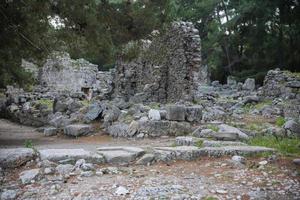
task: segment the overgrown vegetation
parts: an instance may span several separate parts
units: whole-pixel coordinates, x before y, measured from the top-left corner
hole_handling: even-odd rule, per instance
[[[195,144],[195,146],[199,148],[203,147],[203,140],[198,140]]]
[[[279,127],[282,127],[285,123],[286,121],[284,117],[278,117],[276,120],[275,124]]]
[[[24,147],[29,148],[34,148],[34,146],[32,140],[25,140],[24,145]]]
[[[47,107],[48,110],[52,110],[53,106],[53,102],[54,104],[53,100],[49,99],[39,99],[41,100],[37,100],[37,104],[48,106]]]
[[[243,106],[243,110],[247,113],[248,113],[253,110],[255,109],[259,110],[263,108],[265,106],[272,105],[272,100],[265,100],[256,104],[252,103],[249,103]]]
[[[220,131],[219,130],[219,127],[217,125],[209,124],[208,126],[207,124],[207,129],[210,129],[216,132]]]
[[[288,155],[299,156],[300,154],[300,139],[298,138],[280,138],[273,136],[258,136],[251,138],[248,142],[249,145],[256,146],[262,146],[277,149],[280,153],[284,155]]]

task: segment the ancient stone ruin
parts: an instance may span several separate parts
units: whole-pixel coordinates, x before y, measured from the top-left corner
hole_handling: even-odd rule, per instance
[[[206,196],[214,195],[221,199],[262,199],[266,196],[281,199],[299,199],[300,182],[296,178],[294,166],[285,167],[283,173],[277,173],[284,167],[281,160],[276,164],[276,159],[282,159],[276,149],[252,144],[251,139],[261,140],[265,137],[278,141],[285,139],[298,142],[300,137],[300,74],[278,70],[270,70],[260,88],[253,78],[246,79],[244,83],[236,81],[234,77],[228,77],[226,85],[216,81],[210,82],[207,68],[201,61],[199,33],[190,22],[175,22],[167,29],[152,39],[130,44],[118,58],[115,69],[108,71],[99,71],[97,66],[82,59],[73,60],[68,53],[55,52],[49,56],[44,65],[39,67],[23,59],[22,65],[26,70],[32,72],[38,83],[30,92],[8,85],[4,95],[0,93],[0,116],[19,123],[13,123],[5,119],[0,119],[0,199],[45,199],[49,197],[59,199],[118,199],[122,198],[135,199],[149,199],[149,196],[159,199],[211,199]],[[239,197],[241,190],[248,191],[247,196]],[[293,159],[293,165],[299,165],[300,159]],[[250,178],[251,182],[239,183]],[[223,179],[231,179],[226,183],[222,183]],[[296,149],[290,144],[287,149]],[[264,156],[255,159],[251,156]],[[207,173],[213,174],[207,179]],[[280,183],[274,185],[274,179]],[[284,192],[281,182],[286,188]]]
[[[126,100],[131,100],[135,102],[159,102],[163,103],[172,102],[177,102],[181,100],[193,100],[196,92],[200,84],[207,84],[209,80],[208,73],[206,66],[202,63],[200,49],[200,38],[197,30],[192,23],[178,22],[172,24],[170,28],[163,34],[155,38],[148,44],[140,47],[140,51],[135,59],[128,61],[122,56],[118,59],[116,64],[115,85],[114,95],[123,97]]]

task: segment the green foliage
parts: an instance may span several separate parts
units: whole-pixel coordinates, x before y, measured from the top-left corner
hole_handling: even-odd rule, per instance
[[[91,103],[91,102],[87,100],[83,100],[79,102],[81,103],[86,107],[90,105]]]
[[[213,131],[218,132],[219,131],[219,127],[215,125],[211,124],[207,125],[207,128],[213,130]]]
[[[195,146],[199,148],[203,147],[203,140],[198,140],[195,144]]]
[[[48,110],[52,110],[54,101],[50,99],[39,99],[41,100],[37,100],[37,104],[48,106],[47,107]]]
[[[218,198],[209,196],[205,197],[200,200],[218,200]]]
[[[286,121],[284,117],[278,117],[276,120],[275,124],[279,127],[282,127]]]
[[[25,140],[24,145],[24,147],[29,148],[34,148],[34,146],[32,140]]]
[[[255,109],[259,110],[263,108],[263,107],[268,105],[272,105],[272,100],[266,100],[261,102],[260,102],[256,104],[247,104],[243,106],[243,110],[248,113],[249,112]]]
[[[251,138],[248,142],[249,145],[256,146],[262,146],[276,149],[281,153],[284,155],[292,155],[299,156],[300,154],[300,139],[298,138],[278,138],[274,136],[258,136]]]
[[[254,0],[250,1],[228,0],[223,1],[217,0],[153,0],[149,1],[143,0],[134,1],[116,0],[87,0],[75,1],[71,0],[57,1],[0,1],[1,28],[0,35],[0,89],[9,84],[16,84],[30,89],[33,79],[20,68],[22,58],[35,61],[41,65],[47,55],[54,50],[69,52],[72,58],[84,58],[106,70],[114,66],[117,55],[122,47],[130,41],[137,41],[143,38],[148,39],[149,34],[154,30],[161,30],[170,22],[176,20],[190,21],[194,23],[199,32],[202,43],[201,51],[204,63],[210,68],[212,79],[217,79],[225,82],[227,75],[234,75],[241,81],[248,77],[255,77],[257,82],[261,83],[266,72],[270,69],[276,67],[293,71],[299,71],[300,59],[300,4],[295,1],[268,1]],[[130,60],[136,57],[140,52],[139,47],[134,45],[126,51],[126,59]],[[156,55],[148,58],[160,63],[165,56],[164,48],[159,48]],[[62,27],[55,27],[48,22],[52,18],[57,17],[64,23]]]

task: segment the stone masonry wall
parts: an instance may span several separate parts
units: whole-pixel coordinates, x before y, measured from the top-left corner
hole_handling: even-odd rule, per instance
[[[91,88],[95,93],[100,94],[107,94],[111,92],[112,88],[112,72],[104,72],[98,71],[98,66],[91,63],[83,59],[74,60],[70,58],[70,54],[63,52],[55,52],[49,56],[46,62],[40,70],[39,74],[39,78],[40,84],[44,87],[48,88],[55,91],[61,91],[80,92],[82,88]]]
[[[174,22],[165,32],[154,38],[152,42],[147,42],[151,44],[142,46],[138,57],[130,61],[126,61],[122,56],[117,60],[114,81],[115,88],[114,93],[115,96],[120,96],[128,100],[136,102],[159,102],[163,103],[170,102],[176,102],[182,100],[192,101],[199,86],[208,82],[208,76],[207,69],[202,63],[200,51],[200,38],[198,34],[198,30],[194,28],[193,23],[183,22]]]

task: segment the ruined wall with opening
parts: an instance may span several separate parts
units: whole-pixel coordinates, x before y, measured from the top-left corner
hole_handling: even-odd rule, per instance
[[[115,86],[114,93],[115,96],[120,96],[128,100],[135,102],[159,102],[163,103],[170,102],[176,102],[182,100],[192,101],[199,86],[208,82],[208,75],[207,68],[202,63],[200,49],[200,38],[197,30],[192,23],[184,22],[174,22],[170,27],[151,41],[145,42],[141,44],[136,58],[129,60],[123,55],[117,60],[114,81]]]

